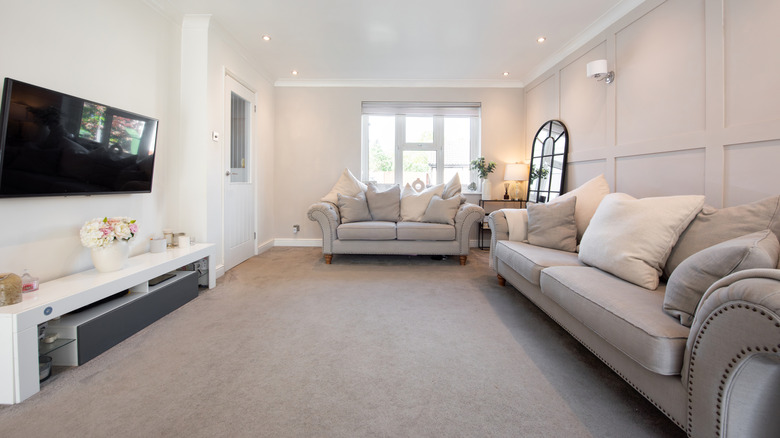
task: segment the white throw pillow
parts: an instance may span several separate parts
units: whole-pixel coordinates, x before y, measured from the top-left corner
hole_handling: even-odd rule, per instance
[[[507,221],[508,229],[508,240],[522,242],[527,242],[528,234],[528,218],[527,209],[500,209],[504,214]]]
[[[659,277],[672,248],[681,234],[702,208],[705,196],[677,196],[636,199],[624,193],[614,193],[605,196],[592,218],[580,244],[579,261],[611,273],[625,280],[651,290],[657,289],[659,282]]]
[[[415,191],[407,182],[401,194],[401,221],[408,221],[419,222],[422,218],[430,202],[434,195],[442,196],[444,184],[440,184],[435,186],[430,187],[420,192]]]
[[[327,195],[322,198],[321,201],[336,204],[338,203],[337,195],[340,193],[346,196],[355,197],[358,193],[366,191],[367,186],[353,176],[349,170],[345,168],[342,174],[336,183]]]
[[[574,213],[574,217],[577,228],[577,240],[580,241],[591,220],[603,198],[610,193],[610,188],[603,174],[584,183],[577,188],[565,193],[549,202],[554,203],[563,201],[572,197],[576,197],[576,207]]]
[[[450,199],[456,196],[461,196],[461,184],[458,172],[456,173],[450,181],[444,186],[442,198],[446,200],[446,199]]]

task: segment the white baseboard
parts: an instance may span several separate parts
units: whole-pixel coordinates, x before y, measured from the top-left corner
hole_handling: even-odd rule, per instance
[[[273,245],[270,241],[263,245],[265,248],[261,250],[261,247],[258,247],[258,253],[261,253],[272,247],[322,247],[322,239],[290,239],[278,238],[273,240]],[[478,248],[478,239],[471,239],[468,244],[472,248]]]
[[[274,247],[275,245],[274,239],[272,239],[258,245],[257,249],[257,253],[258,255],[263,253]]]
[[[300,247],[322,247],[322,239],[286,239],[278,238],[274,240],[274,246]]]
[[[225,275],[225,269],[224,264],[220,264],[215,267],[216,273],[216,278],[219,278]]]

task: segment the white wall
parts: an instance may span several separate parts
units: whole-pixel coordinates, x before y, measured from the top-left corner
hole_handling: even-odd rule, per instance
[[[780,75],[780,2],[773,0],[649,0],[526,87],[526,116],[528,132],[533,133],[546,119],[561,119],[567,126],[571,138],[567,184],[570,189],[603,172],[612,188],[639,197],[684,194],[705,194],[709,204],[717,207],[741,204],[779,193],[780,183],[780,84],[777,80]],[[605,58],[617,76],[611,85],[585,77],[586,63]]]
[[[139,239],[133,249],[134,254],[148,251],[148,237],[166,226],[174,199],[167,190],[169,170],[176,158],[171,153],[178,137],[178,64],[169,61],[179,58],[179,27],[139,1],[105,0],[82,0],[77,3],[53,1],[47,3],[0,0],[0,36],[4,42],[0,47],[0,77],[9,77],[160,119],[152,194],[0,199],[0,272],[21,272],[25,268],[45,280],[91,268],[92,264],[87,249],[82,247],[78,237],[79,229],[86,220],[104,216],[132,216],[140,225]]]
[[[278,87],[276,91],[275,168],[274,189],[275,193],[274,214],[275,220],[274,235],[278,243],[290,245],[309,244],[321,238],[321,232],[317,224],[308,220],[306,214],[308,207],[327,193],[345,168],[349,168],[355,176],[360,176],[361,150],[361,102],[366,101],[419,101],[482,102],[482,155],[499,165],[490,178],[494,191],[494,198],[503,196],[503,170],[506,163],[521,161],[529,155],[525,145],[523,90],[515,88],[357,88]],[[294,224],[301,224],[301,232],[296,235],[291,231]]]
[[[242,49],[216,21],[205,15],[184,16],[182,39],[182,97],[181,164],[175,171],[181,195],[177,201],[178,230],[192,234],[196,239],[217,244],[217,264],[219,275],[224,262],[223,240],[224,206],[225,161],[229,140],[226,135],[221,135],[219,141],[213,142],[210,134],[214,131],[225,134],[225,75],[229,74],[256,94],[257,109],[252,149],[256,191],[256,228],[260,250],[267,249],[273,237],[273,146],[274,126],[273,122],[274,90],[272,85],[265,77],[262,67],[252,63],[242,54]]]
[[[270,248],[273,236],[273,206],[274,115],[275,93],[272,83],[268,80],[262,66],[249,62],[236,41],[232,39],[222,27],[215,23],[212,27],[209,40],[209,117],[208,126],[222,134],[226,133],[225,82],[225,74],[229,74],[247,88],[255,93],[257,108],[255,115],[255,129],[252,141],[252,156],[254,163],[254,180],[256,192],[256,228],[258,237],[257,242],[261,250]],[[226,163],[226,149],[229,149],[229,140],[226,135],[222,135],[218,144],[211,141],[212,151],[208,172],[209,178],[208,241],[217,243],[221,249],[223,240],[223,191],[226,180],[225,171],[228,167]],[[223,258],[218,258],[218,263],[222,262]]]

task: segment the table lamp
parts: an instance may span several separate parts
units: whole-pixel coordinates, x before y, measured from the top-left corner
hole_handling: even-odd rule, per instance
[[[505,192],[504,199],[510,199],[509,186],[511,185],[512,187],[511,200],[519,200],[521,196],[520,192],[521,181],[527,181],[529,178],[529,165],[520,163],[508,163],[505,168],[504,178],[505,182]]]

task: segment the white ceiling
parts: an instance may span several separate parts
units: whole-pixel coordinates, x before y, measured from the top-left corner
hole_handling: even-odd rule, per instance
[[[207,14],[239,42],[277,85],[334,83],[405,84],[484,86],[522,86],[641,3],[642,0],[303,0],[146,0],[178,20],[185,14]],[[539,35],[548,38],[541,44],[536,41]],[[264,33],[272,37],[271,41],[262,41]],[[300,73],[296,76],[291,75],[292,69]]]

